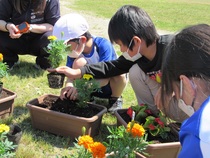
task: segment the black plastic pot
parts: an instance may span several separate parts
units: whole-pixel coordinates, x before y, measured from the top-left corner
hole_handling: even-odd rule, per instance
[[[56,72],[52,72],[48,74],[47,75],[49,86],[51,88],[55,88],[56,89],[64,87],[63,86],[64,81],[65,77],[65,76],[66,75],[62,74]]]
[[[10,125],[10,130],[7,134],[7,137],[9,141],[13,142],[13,144],[18,145],[20,140],[22,136],[22,132],[21,128],[17,125]]]

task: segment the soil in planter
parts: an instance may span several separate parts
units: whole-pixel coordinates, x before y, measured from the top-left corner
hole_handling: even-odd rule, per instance
[[[154,143],[161,143],[174,142],[178,142],[179,140],[178,131],[179,133],[179,129],[181,125],[182,124],[176,123],[170,123],[169,126],[171,129],[171,130],[167,139],[163,139],[160,137],[155,137],[149,134],[148,135],[148,140],[150,141],[154,141]],[[130,116],[127,113],[123,112],[124,113],[119,113],[120,115],[126,123],[130,122],[131,120]]]
[[[77,116],[89,118],[92,117],[97,114],[102,110],[98,108],[93,106],[88,106],[84,108],[79,108],[76,103],[78,102],[66,99],[62,100],[59,98],[50,97],[46,97],[41,104],[37,105],[37,106],[49,109],[55,111],[60,112]]]
[[[0,95],[0,99],[5,98],[11,96],[11,94],[6,92],[7,91],[3,91],[5,90],[3,89]]]

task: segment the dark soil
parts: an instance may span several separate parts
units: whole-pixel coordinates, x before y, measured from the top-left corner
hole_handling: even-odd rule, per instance
[[[60,98],[50,97],[46,97],[41,104],[37,105],[37,106],[49,109],[55,111],[60,112],[77,116],[89,118],[92,117],[97,114],[102,110],[102,108],[94,106],[94,104],[87,103],[89,104],[86,107],[82,108],[78,107],[76,103],[78,102],[76,101],[69,100],[67,99],[61,100]]]
[[[12,94],[5,91],[3,90],[5,89],[3,89],[0,95],[0,99],[8,97],[12,95]]]
[[[180,129],[180,124],[176,123],[170,123],[169,126],[171,129],[171,130],[167,139],[163,139],[160,137],[155,137],[149,134],[148,135],[148,139],[149,141],[153,141],[159,143],[174,142],[175,142],[179,141],[179,137],[178,133]],[[130,123],[131,119],[129,115],[125,112],[120,112],[122,113],[119,113],[121,117],[122,117],[124,121],[128,123],[129,121]]]

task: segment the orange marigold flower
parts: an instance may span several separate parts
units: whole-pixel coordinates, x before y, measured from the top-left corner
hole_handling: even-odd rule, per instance
[[[0,53],[0,62],[4,61],[3,60],[3,54]]]
[[[144,130],[143,126],[139,125],[138,123],[134,123],[133,126],[134,127],[131,127],[132,125],[130,121],[127,126],[127,127],[126,131],[130,133],[132,133],[130,134],[134,137],[142,137],[145,133],[145,128]]]
[[[98,142],[93,142],[95,143],[90,144],[89,149],[92,154],[93,158],[105,158],[106,148],[102,143]]]
[[[88,136],[90,135],[85,135],[80,137],[79,138],[78,143],[79,145],[83,145],[86,149],[88,149],[90,144],[92,144],[94,142],[92,137]]]

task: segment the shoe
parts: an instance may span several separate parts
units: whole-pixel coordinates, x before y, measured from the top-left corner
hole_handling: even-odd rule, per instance
[[[36,60],[36,65],[39,65],[37,66],[44,70],[46,70],[46,69],[51,67],[51,66],[48,59],[45,57],[37,57]]]
[[[115,99],[117,98],[110,98],[109,101],[109,105],[111,105],[111,106],[108,110],[109,112],[113,114],[116,110],[121,109],[122,109],[123,102],[122,97],[118,97],[120,98]]]

